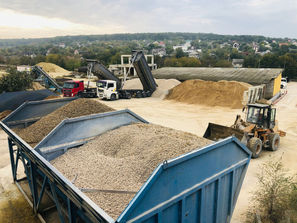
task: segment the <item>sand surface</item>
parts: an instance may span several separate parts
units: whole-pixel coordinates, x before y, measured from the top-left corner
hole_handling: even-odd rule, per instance
[[[113,101],[101,101],[114,109],[123,109],[128,108],[149,121],[153,123],[181,130],[202,136],[207,126],[208,122],[214,122],[219,124],[228,125],[233,124],[236,114],[240,114],[241,109],[232,109],[220,107],[209,107],[198,105],[183,104],[171,101],[163,100],[156,98],[146,98],[142,99],[121,100]],[[233,223],[244,222],[243,214],[248,208],[250,193],[257,186],[256,181],[256,174],[260,164],[270,159],[279,159],[281,156],[285,167],[293,172],[297,171],[297,150],[296,146],[297,130],[297,82],[292,82],[288,84],[288,94],[276,105],[277,109],[277,117],[281,129],[287,132],[287,136],[281,139],[281,145],[278,151],[274,152],[265,151],[260,158],[251,161],[245,180],[236,205],[232,220]],[[10,187],[13,187],[11,173],[7,144],[5,133],[0,131],[0,149],[1,155],[0,168],[0,182],[6,184]],[[9,197],[5,199],[11,199]]]

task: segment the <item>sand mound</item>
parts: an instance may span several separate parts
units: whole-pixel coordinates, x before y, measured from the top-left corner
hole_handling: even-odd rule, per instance
[[[158,86],[156,90],[152,95],[152,97],[159,98],[163,99],[168,93],[170,88],[171,89],[181,83],[179,81],[175,79],[155,79]],[[143,89],[143,87],[141,83],[139,78],[134,78],[136,79],[133,79],[126,81],[124,88],[125,89]]]
[[[6,110],[0,113],[0,121],[10,114],[12,111],[10,110]]]
[[[209,106],[218,106],[234,108],[242,108],[243,92],[247,90],[251,85],[245,83],[233,81],[221,81],[217,82],[197,80],[188,80],[170,90],[169,93],[166,97],[166,99],[173,100],[185,103],[194,104],[201,104]]]
[[[35,90],[42,90],[46,88],[44,87],[39,83],[37,82],[33,82],[32,85],[32,89]]]
[[[48,100],[61,98],[61,96],[57,95],[51,95],[49,96],[42,100]]]
[[[71,180],[77,177],[74,183],[77,187],[87,189],[95,190],[86,194],[105,211],[115,219],[122,212],[129,202],[158,165],[164,161],[178,156],[211,143],[211,141],[192,134],[157,125],[139,123],[121,127],[98,136],[93,140],[81,147],[69,150],[63,155],[52,161],[52,164],[66,177]],[[132,193],[114,193],[106,192],[106,190],[110,190],[127,191]],[[105,190],[100,192],[97,190]]]
[[[60,77],[66,76],[71,74],[71,72],[66,70],[63,68],[57,65],[52,63],[41,62],[35,65],[42,67],[43,70],[48,73],[51,77],[56,78],[54,77],[62,76]]]
[[[67,118],[72,118],[87,115],[106,112],[115,110],[97,101],[90,99],[78,99],[71,102],[49,114],[43,117],[39,120],[27,128],[18,130],[18,135],[28,143],[32,146],[35,146],[39,142],[52,130],[63,120]]]

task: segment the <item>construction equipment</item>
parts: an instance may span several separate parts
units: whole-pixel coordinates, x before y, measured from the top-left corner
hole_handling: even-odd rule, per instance
[[[36,76],[37,77],[37,81],[41,81],[44,82],[45,86],[48,88],[53,88],[56,90],[54,91],[61,92],[62,90],[62,86],[61,86],[48,74],[41,68],[43,67],[37,66],[33,66],[32,71]]]
[[[145,97],[150,97],[156,89],[157,85],[155,81],[142,51],[133,51],[131,62],[131,67],[133,63],[133,65],[136,70],[140,80],[143,86],[143,89],[131,89],[125,90],[123,89],[126,79],[126,75],[122,81],[117,77],[104,66],[96,60],[86,60],[89,62],[88,71],[89,72],[95,75],[100,79],[97,83],[99,93],[99,97],[102,99],[114,100],[122,98],[125,99],[129,99],[132,97],[140,98]]]
[[[87,87],[84,86],[84,81],[74,80],[70,80],[65,82],[64,81],[63,90],[63,96],[66,97],[77,97],[75,96],[86,98],[94,98],[98,97],[98,91],[97,87],[93,88]]]
[[[246,121],[242,120],[240,115],[237,115],[236,119],[234,123],[231,127],[224,126],[212,123],[209,123],[208,127],[205,132],[203,137],[216,141],[227,137],[233,135],[238,138],[241,142],[247,146],[252,153],[252,158],[256,158],[259,157],[263,147],[273,151],[277,150],[280,144],[280,136],[285,136],[286,133],[278,129],[278,125],[275,119],[276,115],[276,109],[271,107],[271,105],[267,104],[247,104],[243,109],[243,111],[247,110],[246,113]]]

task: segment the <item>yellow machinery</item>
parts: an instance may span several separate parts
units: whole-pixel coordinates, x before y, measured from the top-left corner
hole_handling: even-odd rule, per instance
[[[263,147],[273,151],[277,150],[280,144],[280,136],[285,136],[286,133],[278,129],[278,125],[275,119],[276,113],[276,109],[271,107],[271,105],[263,104],[249,104],[244,107],[243,111],[247,110],[246,113],[246,120],[241,119],[241,115],[237,115],[236,119],[234,123],[231,127],[224,126],[212,123],[209,123],[208,127],[203,137],[216,141],[227,137],[233,135],[237,137],[241,142],[247,146],[252,153],[252,157],[255,158],[259,157]]]

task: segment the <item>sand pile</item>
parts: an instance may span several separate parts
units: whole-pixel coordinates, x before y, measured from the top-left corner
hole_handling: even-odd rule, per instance
[[[230,81],[221,81],[217,82],[198,80],[188,80],[170,90],[168,96],[167,94],[166,99],[173,100],[185,103],[194,104],[201,104],[209,106],[220,106],[234,108],[242,108],[243,92],[247,90],[251,85],[242,82]]]
[[[52,77],[54,78],[60,76],[66,76],[71,74],[71,72],[57,65],[52,63],[41,62],[35,65],[42,67],[42,69],[46,72]]]
[[[26,128],[17,130],[17,134],[28,143],[32,146],[35,146],[39,142],[52,130],[63,120],[67,118],[72,118],[87,115],[106,112],[115,110],[97,101],[90,99],[78,99],[71,102],[49,114],[43,117],[39,120],[30,126]]]
[[[192,134],[160,126],[159,125],[138,123],[132,125],[124,126],[101,135],[83,146],[79,148],[70,149],[63,155],[52,161],[52,164],[70,180],[77,179],[73,182],[78,188],[89,189],[95,190],[91,192],[86,192],[89,197],[105,211],[114,218],[117,218],[157,166],[164,161],[178,156],[211,143],[211,141]],[[97,190],[116,190],[117,192],[113,193]],[[124,191],[127,193],[120,193],[117,191]]]
[[[0,112],[0,121],[10,114],[12,111],[10,110],[6,110],[2,112]]]
[[[168,93],[170,88],[171,89],[181,83],[179,81],[175,79],[155,79],[158,86],[156,90],[152,95],[152,97],[159,98],[163,99]],[[124,89],[143,89],[143,87],[141,83],[139,78],[135,78],[127,81],[126,82],[124,86]]]
[[[46,88],[44,87],[40,84],[41,83],[36,82],[33,82],[32,85],[32,90],[42,90]]]
[[[48,100],[61,98],[61,96],[57,95],[51,95],[49,96],[42,100]]]

